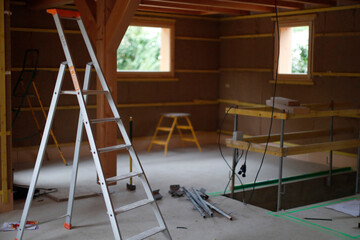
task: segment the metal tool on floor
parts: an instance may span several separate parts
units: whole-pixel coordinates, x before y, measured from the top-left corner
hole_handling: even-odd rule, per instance
[[[72,215],[79,160],[79,154],[83,131],[85,129],[98,176],[111,226],[115,240],[122,240],[117,218],[118,214],[126,212],[145,205],[150,205],[155,215],[158,225],[128,239],[137,240],[144,239],[158,233],[162,233],[165,239],[172,240],[162,215],[154,199],[153,194],[140,162],[129,139],[107,84],[100,67],[81,19],[79,12],[64,10],[50,9],[46,12],[52,14],[57,28],[66,59],[66,62],[61,63],[48,115],[35,166],[17,235],[16,240],[21,240],[23,236],[25,224],[38,178],[43,159],[44,153],[47,143],[57,104],[60,94],[76,95],[80,109],[72,173],[67,213],[63,216],[66,220],[64,225],[66,229],[72,229]],[[92,62],[87,64],[85,72],[84,85],[82,90],[81,90],[75,69],[60,20],[61,18],[76,21],[79,27],[89,53]],[[131,177],[138,177],[148,198],[114,209],[109,193],[108,184],[127,179]],[[100,161],[100,154],[106,152],[122,150],[126,148],[133,160],[134,170],[135,171],[105,179]],[[103,122],[116,122],[125,144],[100,148],[96,145],[91,124],[105,123]],[[92,95],[104,94],[113,113],[113,117],[102,119],[89,119],[86,107],[87,103],[87,96]],[[61,90],[66,66],[68,66],[75,91],[68,91]],[[90,74],[93,66],[95,68],[98,78],[101,84],[102,90],[89,90]]]

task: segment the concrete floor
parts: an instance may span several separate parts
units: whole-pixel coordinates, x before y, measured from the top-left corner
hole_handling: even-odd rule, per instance
[[[137,152],[153,190],[158,188],[163,197],[158,203],[173,239],[192,240],[198,239],[211,240],[262,239],[328,239],[356,239],[360,235],[360,231],[357,227],[359,219],[324,208],[324,203],[275,213],[221,196],[210,198],[210,202],[232,215],[234,220],[230,221],[218,215],[204,219],[194,210],[190,202],[184,198],[172,198],[167,192],[170,184],[179,184],[187,187],[206,188],[209,193],[223,191],[228,181],[229,170],[220,156],[217,145],[203,146],[203,153],[198,152],[197,148],[177,148],[169,149],[168,156],[164,158],[163,151],[157,148],[148,153],[144,151]],[[73,221],[74,228],[70,231],[63,228],[63,219],[41,224],[39,229],[35,231],[26,231],[23,239],[114,239],[106,213],[104,201],[100,194],[100,188],[96,183],[96,176],[93,161],[82,157],[78,180],[78,194],[89,193],[94,193],[98,196],[76,200]],[[59,162],[44,162],[37,187],[50,188],[58,188],[58,192],[52,195],[59,198],[67,195],[71,169]],[[143,207],[118,216],[119,223],[124,237],[128,237],[155,226],[156,222],[150,207]],[[44,221],[65,214],[66,208],[66,202],[57,202],[45,196],[34,199],[28,220],[35,220]],[[323,165],[291,159],[287,159],[284,163],[284,177],[319,171],[328,169]],[[144,194],[138,181],[134,181],[138,189],[134,192],[126,191],[126,182],[121,182],[116,186],[111,186],[113,202],[118,205],[144,198]],[[267,180],[277,178],[278,174],[278,159],[267,156],[258,180]],[[261,154],[248,153],[247,177],[242,179],[244,183],[253,182],[261,160]],[[0,223],[19,220],[22,212],[24,201],[15,201],[15,211],[0,214]],[[16,184],[28,184],[33,169],[15,171],[14,180]],[[128,156],[124,154],[118,154],[118,173],[128,169]],[[302,220],[304,216],[329,218],[334,221],[324,223],[324,221],[311,222]],[[14,239],[17,232],[0,232],[0,239]],[[231,161],[232,150],[224,148],[225,157]],[[162,239],[161,235],[156,235],[148,239]]]

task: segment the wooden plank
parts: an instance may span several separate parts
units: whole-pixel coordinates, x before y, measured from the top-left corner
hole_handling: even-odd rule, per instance
[[[310,138],[314,138],[328,136],[330,135],[330,131],[326,129],[322,129],[324,130],[319,130],[303,131],[287,133],[284,134],[284,140],[286,141],[290,140],[294,140]],[[257,136],[245,137],[244,136],[243,141],[255,143],[264,143],[268,140],[268,135],[259,135],[261,136]],[[334,129],[333,132],[334,135],[344,133],[353,133],[353,128],[341,128],[339,129]],[[270,137],[269,142],[273,142],[281,140],[280,139],[280,134],[272,134]]]
[[[310,144],[298,146],[284,147],[284,156],[288,156],[301,154],[319,152],[327,151],[332,150],[339,150],[344,149],[355,148],[360,147],[360,140],[358,139],[352,139],[350,140],[346,140],[329,142],[321,143]]]
[[[251,143],[244,141],[235,141],[231,139],[226,139],[226,146],[231,148],[235,148],[253,152],[264,153],[265,149],[265,145],[263,144]],[[269,146],[268,145],[266,154],[267,154],[280,157],[281,156],[283,155],[282,150],[280,147]],[[249,145],[250,143],[250,147]]]
[[[314,111],[310,111],[310,113],[306,114],[297,114],[285,113],[281,113],[277,111],[274,112],[273,117],[275,119],[296,119],[311,118],[328,117],[337,116],[341,117],[348,116],[356,116],[360,114],[360,109],[343,109],[339,110],[332,110]],[[229,114],[236,114],[245,116],[249,116],[267,118],[271,118],[271,108],[269,107],[267,108],[233,108],[229,110]],[[224,111],[228,112],[228,108]]]
[[[227,113],[232,114],[236,114],[245,116],[249,116],[267,118],[271,118],[271,109],[269,112],[269,108],[233,108],[229,110],[228,110],[228,108],[224,111],[230,111]],[[281,113],[274,111],[273,118],[276,119],[286,119],[288,118],[288,114],[286,113]]]
[[[350,116],[360,114],[360,109],[345,109],[341,110],[330,110],[316,111],[312,111],[308,114],[290,114],[288,115],[288,119],[295,119],[310,118],[323,117],[340,116],[338,117]]]

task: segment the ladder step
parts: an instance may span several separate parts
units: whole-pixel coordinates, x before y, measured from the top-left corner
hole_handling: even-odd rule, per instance
[[[145,199],[139,201],[123,206],[118,208],[114,210],[115,214],[119,214],[136,208],[149,204],[154,202],[153,200]]]
[[[119,145],[112,146],[108,147],[100,148],[99,147],[98,152],[101,153],[114,151],[118,151],[124,149],[128,149],[132,146],[130,145],[125,144],[121,144]]]
[[[166,145],[166,141],[153,140],[152,142],[153,144]]]
[[[183,141],[196,142],[196,140],[194,139],[186,138],[182,138]]]
[[[93,95],[106,94],[107,92],[108,91],[100,90],[84,90],[82,91],[83,95]],[[76,95],[76,91],[69,90],[65,90],[60,92],[62,93],[60,94],[71,95]]]
[[[167,229],[164,227],[160,227],[158,226],[143,232],[139,234],[127,239],[128,240],[140,240],[144,239],[161,232]]]
[[[114,117],[112,118],[96,119],[89,120],[91,121],[89,122],[94,124],[95,123],[112,122],[114,122],[112,121],[116,122],[120,120],[120,118],[116,118]]]
[[[117,176],[116,176],[106,179],[107,184],[108,183],[111,183],[123,180],[129,178],[138,176],[142,174],[142,172],[130,172],[125,174]]]
[[[177,128],[179,129],[183,129],[186,130],[187,129],[188,130],[193,129],[189,126],[181,125],[180,126],[178,124]]]
[[[156,129],[163,131],[171,131],[171,128],[169,127],[159,127]]]

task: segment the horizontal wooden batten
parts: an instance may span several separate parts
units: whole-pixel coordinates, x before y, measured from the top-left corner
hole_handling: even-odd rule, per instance
[[[210,38],[194,37],[178,36],[174,38],[177,40],[182,40],[197,41],[203,41],[216,42],[220,42],[220,39],[218,38]]]
[[[263,34],[250,34],[238,35],[222,36],[219,38],[222,40],[234,39],[238,39],[255,38],[265,38],[274,37],[274,34],[272,33],[265,33]]]
[[[360,32],[335,32],[333,33],[317,33],[313,36],[318,37],[345,37],[360,36]]]
[[[175,69],[175,72],[178,73],[215,73],[215,74],[219,73],[219,70],[207,69]]]
[[[276,82],[277,84],[288,85],[302,85],[311,86],[315,85],[315,82],[313,81],[291,81],[281,80],[277,80]],[[275,80],[270,80],[269,83],[274,84],[275,84]]]
[[[119,78],[118,77],[117,82],[176,82],[180,80],[177,78]]]
[[[260,68],[220,68],[219,70],[222,72],[267,72],[271,73],[273,70],[274,69]]]
[[[151,107],[156,107],[177,106],[182,106],[203,105],[215,105],[219,103],[215,100],[193,100],[195,101],[174,102],[168,102],[148,103],[135,103],[121,104],[117,104],[118,109],[119,108],[132,108]],[[57,110],[75,110],[79,109],[79,106],[75,105],[72,106],[59,106],[58,105]],[[96,105],[89,105],[88,104],[87,109],[96,109]],[[32,109],[35,111],[41,111],[41,107],[33,107]],[[23,109],[22,107],[22,111],[30,111],[32,110],[28,107],[24,107]],[[45,111],[49,109],[49,107],[44,107]]]
[[[218,99],[219,104],[220,103],[231,104],[240,106],[249,107],[265,107],[265,105],[258,104],[246,102],[242,102],[237,100],[221,99]]]
[[[313,76],[322,77],[322,76],[335,77],[360,77],[360,73],[346,73],[342,72],[344,73],[336,72],[313,72]]]
[[[54,68],[48,67],[50,68],[44,67],[37,67],[36,70],[39,71],[43,71],[58,72],[59,70],[59,68]],[[14,67],[10,69],[12,70],[11,71],[15,72],[22,71],[23,69],[19,67]],[[79,72],[85,72],[85,68],[76,68],[76,71]],[[33,68],[24,68],[24,70],[33,70]],[[92,71],[95,71],[93,68]],[[66,69],[67,71],[69,70],[67,69]]]
[[[31,32],[48,33],[58,33],[56,29],[50,29],[32,28],[27,28],[11,27],[10,30],[14,32]],[[64,30],[64,33],[75,34],[79,34],[81,33],[80,30]]]

